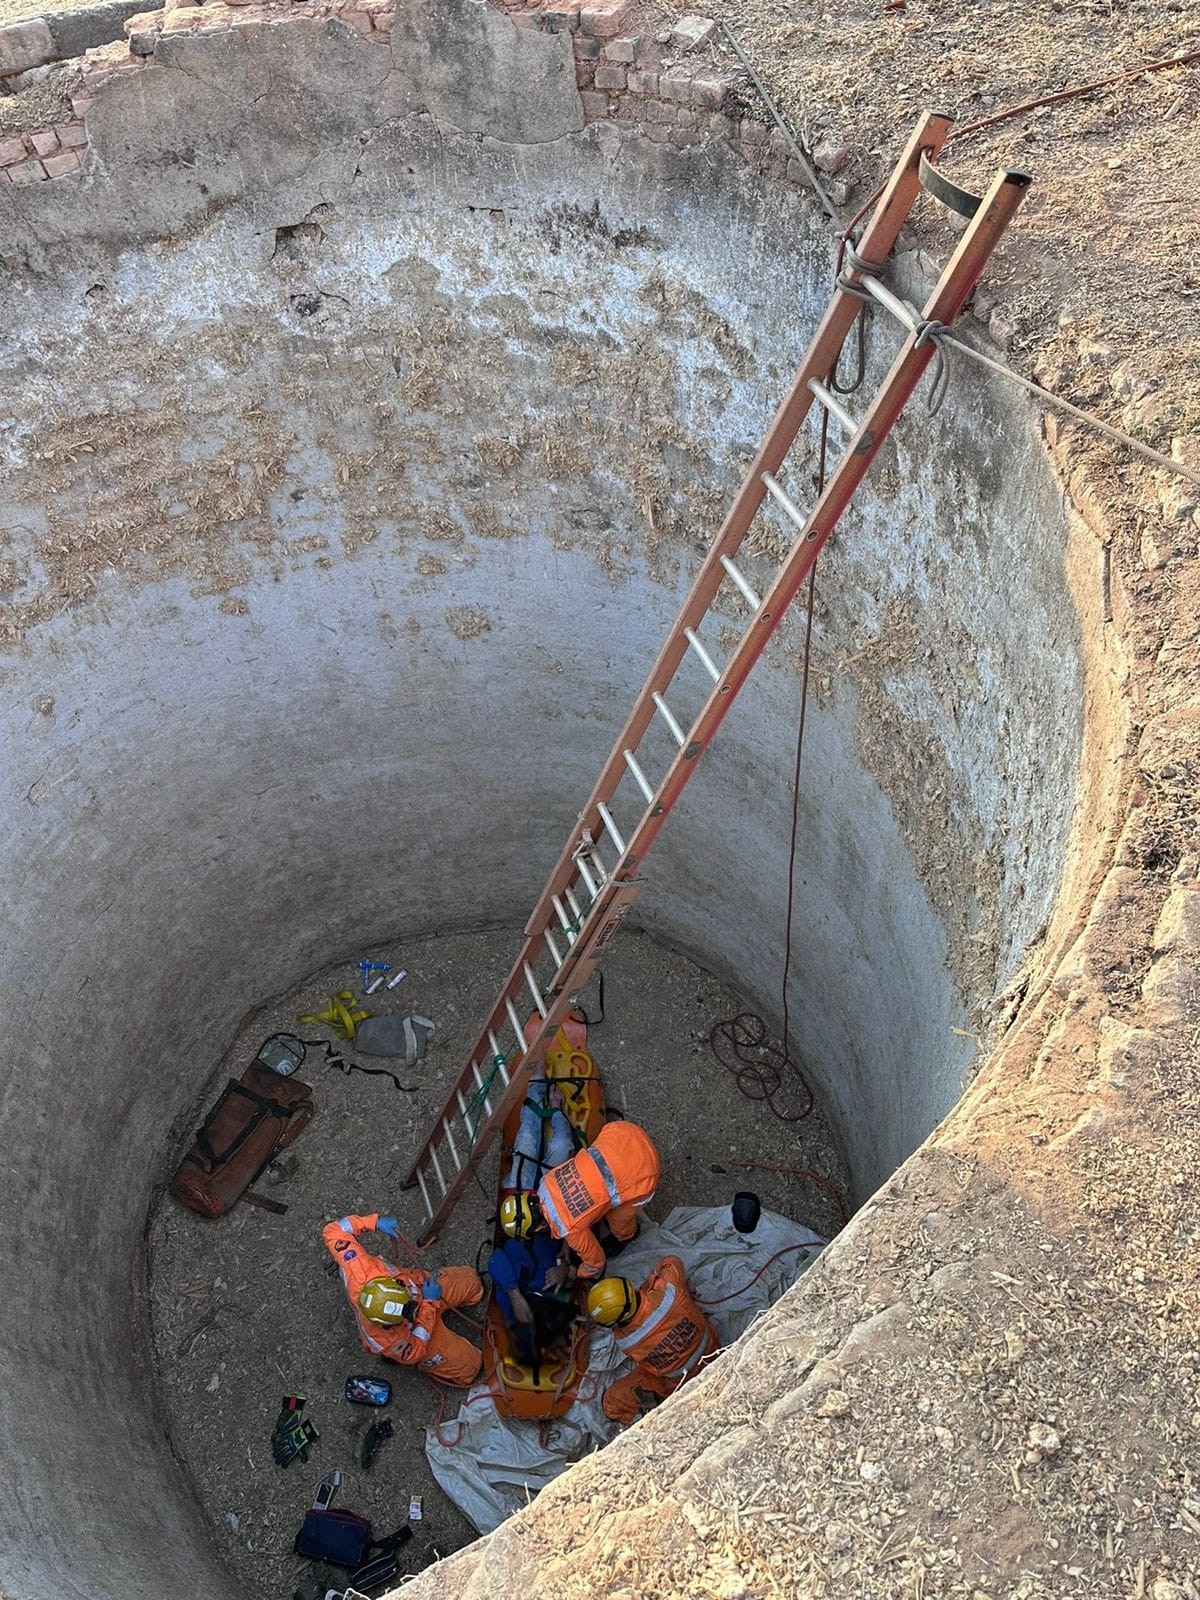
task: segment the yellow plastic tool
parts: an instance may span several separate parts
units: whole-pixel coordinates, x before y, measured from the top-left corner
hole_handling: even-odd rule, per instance
[[[301,1023],[324,1023],[330,1025],[338,1035],[348,1041],[354,1040],[357,1024],[373,1015],[369,1009],[360,1006],[357,996],[351,991],[340,991],[331,998],[324,1011],[299,1014],[297,1020]]]

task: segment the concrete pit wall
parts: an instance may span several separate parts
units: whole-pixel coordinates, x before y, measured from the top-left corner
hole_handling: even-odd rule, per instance
[[[389,46],[313,21],[177,42],[162,60],[104,88],[88,116],[92,152],[80,175],[7,191],[2,519],[6,525],[3,768],[6,863],[5,1215],[17,1224],[4,1270],[4,1442],[11,1520],[0,1580],[23,1599],[228,1592],[158,1419],[143,1316],[143,1220],[213,1062],[256,1000],[367,940],[524,918],[829,291],[829,244],[804,195],[764,179],[723,141],[682,149],[616,128],[584,128],[564,37],[516,32],[500,15],[461,5],[424,81],[397,72]],[[821,568],[803,795],[794,995],[795,1035],[867,1195],[957,1099],[981,1009],[1045,928],[1063,868],[1082,733],[1082,671],[1059,494],[1025,410],[972,378],[959,383],[935,423],[915,409]],[[801,628],[793,618],[743,697],[657,849],[638,914],[656,934],[734,982],[776,1019]],[[764,575],[781,530],[765,523],[747,569]],[[810,497],[811,448],[791,470],[796,497]],[[728,650],[734,599],[711,647]]]

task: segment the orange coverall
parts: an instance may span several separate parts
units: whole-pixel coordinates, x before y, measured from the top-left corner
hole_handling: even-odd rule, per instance
[[[358,1234],[375,1230],[380,1214],[360,1215],[350,1214],[323,1227],[323,1241],[340,1268],[342,1281],[355,1316],[364,1348],[384,1359],[414,1366],[443,1382],[466,1387],[476,1379],[482,1363],[481,1353],[470,1341],[444,1326],[443,1309],[463,1305],[474,1305],[483,1298],[483,1285],[477,1273],[470,1267],[448,1267],[433,1273],[410,1267],[401,1268],[360,1248]],[[367,1281],[380,1276],[395,1278],[418,1295],[422,1285],[436,1281],[442,1291],[440,1300],[419,1299],[415,1321],[385,1327],[366,1319],[358,1309],[357,1296]]]
[[[660,1174],[660,1160],[653,1144],[642,1128],[622,1119],[605,1125],[591,1145],[548,1173],[537,1188],[541,1211],[555,1239],[563,1239],[581,1260],[580,1278],[597,1278],[605,1272],[605,1255],[591,1228],[604,1217],[613,1235],[620,1240],[632,1239],[637,1229],[635,1211],[646,1204],[655,1192]]]
[[[665,1398],[696,1372],[702,1362],[720,1347],[716,1332],[694,1301],[688,1289],[683,1263],[676,1255],[662,1259],[640,1288],[638,1309],[629,1322],[610,1329],[620,1350],[636,1364],[633,1372],[614,1382],[603,1395],[603,1410],[610,1419],[627,1426],[637,1418],[643,1406],[636,1391],[647,1390]]]

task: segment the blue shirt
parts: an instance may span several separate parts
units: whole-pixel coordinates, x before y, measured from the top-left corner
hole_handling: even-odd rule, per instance
[[[507,1322],[511,1321],[510,1295],[515,1289],[524,1294],[541,1292],[544,1288],[546,1273],[556,1265],[560,1246],[549,1233],[538,1233],[527,1241],[508,1239],[491,1253],[487,1269],[496,1290],[500,1306]]]

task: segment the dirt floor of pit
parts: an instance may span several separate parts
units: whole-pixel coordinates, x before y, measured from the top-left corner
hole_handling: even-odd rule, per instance
[[[400,1094],[388,1080],[327,1070],[312,1050],[300,1074],[314,1084],[320,1112],[296,1144],[296,1175],[267,1192],[289,1204],[281,1217],[243,1205],[219,1222],[204,1221],[167,1200],[155,1210],[149,1233],[152,1323],[169,1431],[226,1557],[249,1595],[291,1596],[305,1565],[292,1554],[292,1540],[322,1474],[339,1465],[346,1475],[338,1504],[367,1515],[380,1535],[406,1521],[410,1494],[423,1494],[425,1517],[406,1553],[409,1572],[471,1540],[474,1531],[437,1488],[424,1457],[424,1428],[436,1417],[437,1394],[419,1374],[375,1361],[359,1346],[341,1288],[319,1238],[322,1223],[344,1212],[393,1211],[412,1235],[420,1222],[415,1196],[399,1190],[405,1163],[430,1120],[509,964],[519,935],[496,930],[396,943],[371,954],[410,971],[398,989],[372,997],[377,1011],[418,1011],[434,1020],[438,1029],[427,1061],[397,1075],[414,1091]],[[607,1018],[591,1035],[610,1101],[652,1132],[664,1160],[663,1180],[649,1214],[659,1220],[677,1204],[722,1204],[740,1188],[754,1188],[766,1205],[830,1235],[839,1226],[835,1208],[819,1188],[792,1174],[734,1169],[738,1160],[814,1169],[847,1196],[846,1173],[819,1110],[805,1122],[788,1127],[742,1094],[709,1053],[708,1038],[714,1023],[743,1009],[739,997],[695,965],[632,933],[607,961]],[[225,1079],[240,1072],[268,1033],[296,1028],[296,1013],[319,1006],[336,989],[359,987],[353,960],[330,967],[248,1018],[208,1084],[206,1106]],[[482,1162],[487,1194],[472,1188],[430,1254],[430,1265],[476,1260],[493,1206],[494,1155]],[[302,1391],[321,1436],[308,1464],[281,1470],[272,1464],[269,1441],[282,1393]],[[393,1402],[383,1413],[343,1402],[343,1381],[353,1371],[377,1371],[393,1380]],[[361,1434],[382,1414],[396,1429],[367,1474],[357,1466]],[[298,1030],[311,1039],[330,1031],[309,1026]]]

